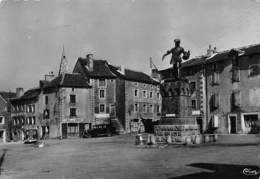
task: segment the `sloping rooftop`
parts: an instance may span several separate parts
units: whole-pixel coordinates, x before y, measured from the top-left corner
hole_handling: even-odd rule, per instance
[[[0,92],[0,96],[6,101],[10,100],[8,99],[16,98],[16,93],[10,92]]]
[[[148,75],[142,72],[132,70],[128,69],[124,69],[124,73],[119,72],[119,67],[116,67],[112,65],[109,65],[109,67],[114,74],[116,74],[119,78],[123,78],[123,79],[131,81],[140,82],[151,84],[158,84],[158,82],[154,80]]]
[[[79,62],[82,66],[84,70],[85,74],[91,78],[116,78],[116,75],[111,72],[108,66],[108,64],[106,60],[93,60],[93,70],[90,71],[86,66],[87,64],[87,60],[83,58],[79,58],[78,60]]]
[[[25,92],[21,97],[17,98],[11,99],[11,103],[13,104],[30,103],[32,101],[37,100],[40,93],[41,93],[41,89],[39,88],[33,88],[35,89],[30,89]]]
[[[91,87],[84,78],[81,74],[75,73],[67,73],[59,76],[54,79],[43,88],[60,87],[66,87],[83,88],[89,88]]]
[[[183,63],[182,66],[185,67],[195,66],[197,65],[213,63],[214,62],[226,60],[228,57],[229,59],[229,54],[232,49],[228,50],[227,50],[220,52],[219,52],[210,57],[206,58],[206,56],[202,56],[191,59],[190,60]],[[243,46],[245,47],[236,48],[237,50],[245,52],[241,55],[241,56],[257,54],[258,53],[260,53],[260,44],[253,44],[255,45]]]

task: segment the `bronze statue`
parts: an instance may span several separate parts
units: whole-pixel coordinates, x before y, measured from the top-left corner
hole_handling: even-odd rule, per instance
[[[190,51],[185,51],[183,47],[180,46],[180,39],[176,39],[174,41],[175,43],[175,47],[170,50],[169,50],[162,56],[162,60],[164,60],[165,56],[169,55],[171,52],[172,56],[171,59],[170,64],[173,64],[173,69],[175,76],[177,72],[177,77],[180,77],[180,72],[182,59],[185,60],[189,59],[190,53]]]

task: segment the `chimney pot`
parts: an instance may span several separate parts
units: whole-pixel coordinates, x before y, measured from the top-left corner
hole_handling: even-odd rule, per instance
[[[18,97],[18,98],[22,96],[24,92],[24,89],[22,87],[18,87],[17,89],[16,87],[16,97]]]

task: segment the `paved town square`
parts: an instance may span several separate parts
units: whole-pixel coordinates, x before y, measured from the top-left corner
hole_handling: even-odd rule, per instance
[[[1,178],[48,179],[56,178],[59,179],[71,179],[75,178],[90,179],[151,178],[174,179],[187,179],[196,178],[200,179],[207,178],[257,178],[257,176],[247,176],[242,173],[245,168],[255,170],[259,163],[259,146],[259,137],[251,136],[219,136],[219,142],[203,144],[200,145],[182,146],[173,145],[167,146],[163,145],[154,147],[144,146],[139,147],[134,144],[135,139],[134,135],[124,135],[104,138],[81,139],[49,140],[43,148],[37,148],[30,144],[25,145],[21,143],[15,144],[0,145],[1,152],[6,151],[5,155],[1,159]]]

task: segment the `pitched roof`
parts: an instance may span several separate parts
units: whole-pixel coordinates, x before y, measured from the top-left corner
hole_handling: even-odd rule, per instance
[[[220,52],[219,52],[215,54],[210,57],[206,58],[206,56],[197,57],[183,63],[183,67],[196,66],[196,65],[207,64],[211,63],[225,60],[229,58],[229,53],[235,49],[233,48],[234,49],[227,50]],[[260,53],[260,44],[253,44],[255,45],[243,46],[245,47],[236,48],[236,50],[245,52],[241,55],[241,56],[257,54],[258,53]]]
[[[81,58],[78,59],[79,62],[82,66],[84,70],[86,76],[92,78],[116,78],[116,75],[111,72],[108,66],[108,64],[106,60],[99,60],[93,59],[93,70],[88,70],[86,66],[87,64],[87,59]]]
[[[199,65],[203,64],[205,62],[206,56],[198,56],[200,57],[196,57],[182,63],[182,67],[185,67],[183,68],[187,67]]]
[[[89,88],[91,87],[83,77],[81,74],[75,73],[65,73],[67,74],[63,74],[57,77],[50,82],[44,86],[44,88],[61,87],[66,87],[83,88]]]
[[[123,79],[131,81],[140,82],[151,84],[159,84],[158,82],[154,80],[148,75],[142,72],[132,70],[128,69],[125,69],[123,74],[118,71],[119,69],[120,68],[112,65],[109,65],[109,67],[114,74],[116,74],[119,78],[123,78]]]
[[[32,101],[33,101],[37,100],[40,93],[41,93],[41,89],[39,88],[33,88],[35,89],[30,89],[25,92],[21,97],[17,98],[11,99],[11,103],[13,104],[30,103]]]
[[[16,93],[10,92],[0,92],[0,96],[7,102],[8,100],[16,97]]]

